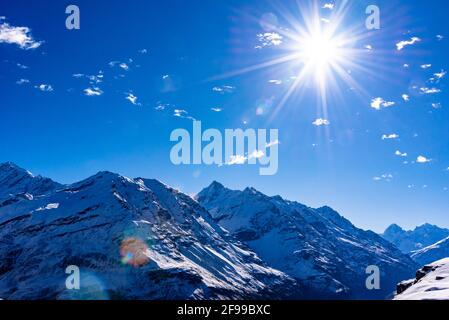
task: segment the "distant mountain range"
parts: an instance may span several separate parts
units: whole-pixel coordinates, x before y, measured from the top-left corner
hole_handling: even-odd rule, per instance
[[[420,266],[393,244],[373,232],[359,229],[329,207],[315,209],[277,196],[270,197],[250,187],[242,191],[230,190],[216,181],[203,190],[194,199],[156,180],[139,178],[132,179],[109,172],[101,172],[75,184],[63,185],[44,177],[36,176],[12,163],[0,164],[0,281],[0,297],[6,299],[362,299],[371,298],[382,299],[393,293],[396,283],[411,277]],[[378,266],[381,272],[381,290],[368,290],[365,285],[366,268],[371,265]],[[65,268],[70,265],[78,266],[81,271],[81,290],[67,290]]]
[[[231,190],[214,181],[210,186],[200,192],[196,197],[199,203],[204,206],[218,223],[240,241],[245,243],[270,265],[292,276],[308,290],[307,296],[333,298],[377,298],[384,297],[391,293],[399,278],[412,274],[417,265],[406,255],[402,253],[394,246],[373,232],[360,230],[329,207],[314,209],[299,203],[282,199],[280,196],[270,197],[252,188],[247,188],[243,191]],[[379,291],[366,290],[365,281],[367,276],[365,270],[370,265],[377,265],[382,273],[383,288]]]
[[[417,227],[413,230],[406,231],[396,224],[393,224],[387,228],[381,236],[392,243],[396,245],[399,249],[405,253],[409,254],[410,252],[422,249],[439,241],[449,236],[449,229],[445,229],[434,225],[429,224],[425,224]]]

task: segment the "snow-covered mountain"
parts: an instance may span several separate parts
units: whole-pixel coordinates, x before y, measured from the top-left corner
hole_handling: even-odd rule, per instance
[[[419,250],[411,252],[410,254],[413,260],[417,261],[418,263],[422,265],[430,263],[434,261],[440,260],[444,258],[449,258],[449,237],[446,238],[431,245]]]
[[[416,272],[416,278],[404,281],[398,284],[397,289],[397,294],[394,299],[397,300],[449,300],[449,257],[426,265]]]
[[[60,185],[48,179],[36,176],[10,163],[0,165],[0,297],[7,299],[199,299],[258,298],[278,299],[285,298],[300,298],[301,286],[284,273],[269,267],[244,245],[235,240],[213,221],[208,212],[190,197],[155,180],[131,179],[109,172],[101,172],[83,181],[69,185]],[[81,290],[67,290],[65,283],[68,276],[65,272],[69,265],[79,266],[81,273]]]
[[[269,197],[252,188],[248,188],[243,191],[229,190],[219,183],[215,182],[198,194],[196,198],[211,214],[218,223],[247,245],[272,266],[292,276],[308,288],[308,297],[355,298],[383,298],[394,291],[394,287],[399,280],[410,277],[418,267],[411,259],[390,243],[371,231],[364,231],[355,227],[351,223],[329,207],[314,209],[301,204],[283,199],[279,196]],[[366,268],[371,265],[379,266],[381,273],[381,290],[367,290],[365,283],[367,277]]]
[[[409,253],[412,251],[416,251],[433,244],[449,236],[449,229],[445,229],[434,225],[429,224],[425,224],[417,227],[413,230],[405,230],[396,224],[393,224],[387,228],[381,236],[392,243],[396,245],[399,249],[405,253]]]
[[[0,204],[5,198],[9,201],[15,201],[22,197],[29,197],[33,195],[38,195],[43,194],[62,186],[50,179],[39,176],[35,176],[30,172],[20,168],[11,162],[0,164]]]

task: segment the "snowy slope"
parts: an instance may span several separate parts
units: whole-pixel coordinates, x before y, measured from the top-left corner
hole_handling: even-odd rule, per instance
[[[383,298],[394,291],[395,284],[400,280],[412,275],[418,266],[407,256],[403,254],[394,246],[374,233],[356,228],[351,223],[329,207],[313,209],[299,203],[285,200],[278,196],[269,197],[252,188],[248,188],[243,191],[230,190],[215,182],[199,193],[196,198],[211,214],[218,223],[250,247],[264,260],[274,267],[294,277],[307,288],[309,297],[352,298]],[[381,273],[381,290],[368,291],[365,286],[366,268],[371,265],[379,266]]]
[[[401,282],[398,286],[398,293],[394,299],[397,300],[449,300],[449,258],[446,258],[429,264],[418,270],[416,279],[413,279]]]
[[[50,179],[39,176],[35,176],[31,173],[19,167],[12,163],[6,163],[0,164],[0,204],[6,199],[10,201],[15,201],[15,199],[12,195],[19,197],[17,198],[26,197],[31,197],[34,195],[40,195],[62,186]]]
[[[449,237],[446,238],[420,250],[414,251],[410,254],[413,260],[417,261],[418,263],[422,265],[426,264],[449,257]]]
[[[234,240],[213,221],[208,213],[193,199],[155,180],[131,179],[108,172],[101,172],[83,181],[71,185],[61,186],[41,177],[37,178],[10,163],[0,166],[1,193],[4,198],[0,206],[0,297],[7,299],[179,299],[276,298],[300,297],[301,287],[283,273],[267,266],[251,250]],[[78,266],[81,271],[81,290],[67,290],[65,286],[66,277],[65,270],[68,265]],[[28,196],[17,196],[25,192]]]
[[[405,253],[409,253],[413,251],[419,250],[435,243],[449,236],[449,230],[433,225],[429,224],[425,224],[417,227],[413,230],[405,230],[396,224],[393,224],[387,228],[381,236],[392,243],[396,245],[399,249]]]

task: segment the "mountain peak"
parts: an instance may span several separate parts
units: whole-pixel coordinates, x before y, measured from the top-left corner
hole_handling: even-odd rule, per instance
[[[224,189],[226,188],[222,185],[224,184],[219,183],[219,182],[215,180],[209,185],[210,186],[206,188],[208,188],[216,190]]]
[[[18,172],[27,174],[31,176],[33,175],[28,171],[20,167],[14,163],[12,162],[5,162],[0,164],[0,173],[5,173]]]
[[[404,229],[397,224],[391,224],[384,232],[384,234],[399,233],[404,233],[405,231]]]

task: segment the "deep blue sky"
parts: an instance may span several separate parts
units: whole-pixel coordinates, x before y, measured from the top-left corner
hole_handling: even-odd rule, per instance
[[[131,177],[139,176],[157,178],[189,194],[197,193],[215,179],[229,187],[241,189],[250,185],[271,196],[276,194],[312,206],[330,205],[358,226],[379,231],[394,222],[408,228],[427,222],[449,227],[449,108],[445,76],[438,81],[428,82],[434,74],[448,69],[449,43],[448,1],[350,1],[341,29],[345,34],[352,30],[359,36],[350,46],[359,50],[356,64],[365,68],[346,68],[359,88],[352,91],[349,84],[337,77],[337,85],[330,86],[326,118],[331,123],[326,126],[313,126],[312,121],[325,116],[312,82],[300,83],[286,103],[274,112],[291,84],[290,78],[300,71],[298,64],[291,62],[231,76],[224,75],[286,54],[288,39],[284,36],[282,44],[255,49],[260,44],[257,35],[265,33],[263,17],[276,15],[279,30],[295,30],[286,15],[293,17],[294,25],[303,25],[304,21],[295,2],[254,0],[202,1],[53,1],[1,0],[0,5],[0,23],[15,27],[29,27],[34,41],[43,41],[39,47],[27,50],[14,43],[0,43],[0,161],[12,161],[32,171],[65,183],[77,181],[102,170],[110,170]],[[176,128],[191,128],[192,122],[187,116],[201,120],[205,128],[279,128],[279,172],[273,176],[259,176],[257,166],[174,166],[170,161],[170,132]],[[364,30],[365,6],[376,3],[381,9],[381,30]],[[65,28],[65,7],[76,3],[81,9],[81,30],[70,31]],[[322,18],[328,18],[340,7],[341,1],[320,1],[319,8],[326,3],[335,3],[334,10],[320,9]],[[99,75],[102,70],[102,82],[92,86],[86,76],[77,79],[73,74]],[[369,105],[377,97],[396,104],[376,110]],[[396,44],[417,36],[422,40],[397,51]],[[103,93],[98,96],[87,96],[83,90],[97,86]],[[215,87],[233,86],[232,92],[218,93],[211,89]],[[174,108],[187,111],[186,118],[174,116]],[[46,92],[35,88],[42,84],[51,85],[53,91]],[[138,98],[136,105],[125,99],[130,92]],[[399,138],[382,140],[382,135],[398,134]],[[439,89],[438,93],[425,93],[420,88]],[[424,156],[429,162],[417,163],[418,156]],[[121,69],[118,63],[126,63],[129,69]],[[281,80],[282,84],[272,84],[268,80]],[[403,101],[401,94],[409,95],[409,101]],[[166,110],[155,110],[158,105],[164,105]],[[263,107],[263,114],[257,114],[257,107]],[[22,78],[29,82],[16,84]],[[395,155],[396,150],[408,156]],[[299,1],[302,6],[310,1]],[[210,108],[221,108],[221,113]]]

